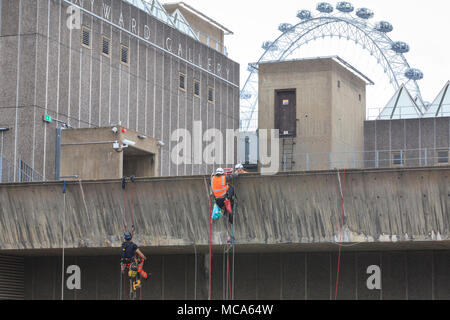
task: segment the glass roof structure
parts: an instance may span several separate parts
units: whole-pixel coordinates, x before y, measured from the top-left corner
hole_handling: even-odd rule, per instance
[[[177,29],[186,34],[192,37],[197,40],[199,40],[199,38],[195,33],[185,18],[179,10],[180,9],[176,9],[172,14],[172,19],[174,24]]]
[[[450,82],[449,80],[434,101],[430,106],[426,112],[423,117],[427,118],[438,117],[450,117]]]
[[[158,0],[125,0],[136,7],[144,11],[172,27],[173,27],[197,40],[198,38],[190,26],[180,12],[175,16],[175,11],[173,16],[169,15],[167,12]]]
[[[380,114],[377,120],[405,119],[417,118],[421,118],[423,114],[419,106],[403,84],[398,91],[394,95]]]

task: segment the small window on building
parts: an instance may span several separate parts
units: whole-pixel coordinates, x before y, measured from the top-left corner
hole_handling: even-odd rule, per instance
[[[437,159],[438,164],[448,164],[449,162],[449,150],[440,150],[438,151],[437,152]]]
[[[341,88],[341,82],[339,79],[337,84],[338,88]]]
[[[214,102],[214,88],[212,87],[208,87],[208,102],[213,104]]]
[[[404,165],[404,156],[403,152],[393,152],[392,155],[392,164],[395,166],[400,166]]]
[[[121,45],[121,55],[120,59],[121,63],[128,66],[129,64],[129,48],[127,46],[123,45]]]
[[[193,89],[194,93],[194,96],[199,97],[200,97],[200,81],[198,80],[194,80],[194,85]]]
[[[360,93],[359,96],[359,101],[362,101],[362,97]]]
[[[91,49],[91,29],[85,26],[82,26],[81,33],[81,42],[82,46],[86,48]]]
[[[105,36],[102,36],[102,54],[105,56],[109,58],[110,56],[110,49],[111,45],[110,44],[111,42],[109,38]]]
[[[179,75],[179,89],[183,91],[186,91],[186,74],[180,72]]]

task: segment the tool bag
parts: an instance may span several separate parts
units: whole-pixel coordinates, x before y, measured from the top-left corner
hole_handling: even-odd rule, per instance
[[[215,204],[213,210],[212,214],[212,218],[213,220],[217,220],[221,218],[222,214],[222,211],[217,204]]]

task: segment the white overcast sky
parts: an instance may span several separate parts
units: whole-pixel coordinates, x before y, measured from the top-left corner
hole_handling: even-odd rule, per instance
[[[388,35],[395,41],[404,41],[410,45],[411,51],[405,55],[411,67],[420,69],[424,72],[425,78],[419,82],[424,100],[432,102],[444,85],[450,78],[450,0],[430,0],[426,1],[412,0],[358,0],[350,1],[356,8],[365,7],[372,9],[375,13],[375,17],[371,21],[387,20],[393,24],[395,30]],[[241,64],[241,88],[247,77],[246,67],[249,62],[256,62],[263,53],[261,46],[262,42],[275,40],[280,34],[277,26],[284,21],[293,24],[300,22],[296,15],[297,11],[304,9],[310,10],[315,14],[320,14],[316,9],[317,1],[305,0],[301,1],[285,0],[268,1],[264,0],[183,0],[188,4],[209,16],[233,31],[235,35],[227,36],[225,41],[231,59]],[[324,56],[330,52],[322,53],[319,46],[317,50],[308,52],[310,56]],[[335,6],[338,1],[327,1]],[[355,65],[356,61],[347,61]]]

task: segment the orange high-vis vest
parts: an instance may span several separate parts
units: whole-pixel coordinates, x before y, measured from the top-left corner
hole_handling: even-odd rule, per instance
[[[216,199],[220,199],[226,196],[229,187],[226,182],[226,177],[227,176],[224,175],[220,176],[214,176],[212,179],[212,188],[214,195]]]

